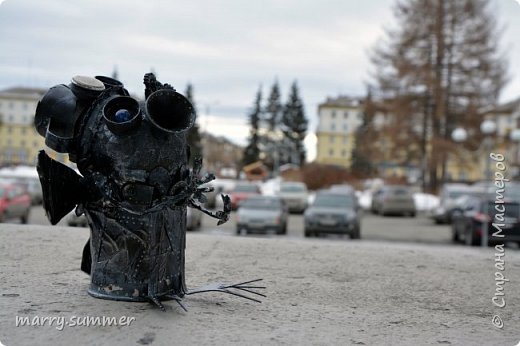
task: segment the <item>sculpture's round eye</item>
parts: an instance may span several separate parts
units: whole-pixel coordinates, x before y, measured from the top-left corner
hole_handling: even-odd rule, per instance
[[[129,121],[132,117],[130,112],[126,109],[120,109],[115,112],[114,120],[119,123]]]
[[[108,101],[103,108],[103,116],[106,124],[110,131],[116,134],[122,134],[130,131],[136,128],[139,124],[141,120],[141,113],[138,101],[128,96],[116,96]]]

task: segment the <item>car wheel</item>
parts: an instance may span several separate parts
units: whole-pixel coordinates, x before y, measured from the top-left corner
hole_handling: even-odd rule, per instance
[[[456,230],[452,229],[452,241],[456,243],[459,243],[460,242],[460,238],[458,232]]]
[[[416,217],[416,212],[412,212],[408,215],[411,215],[409,216],[413,218]]]
[[[313,235],[314,234],[309,231],[305,230],[304,232],[304,236],[307,237],[312,237]]]
[[[236,229],[236,235],[241,235],[241,229],[242,228],[238,227]]]
[[[29,215],[29,211],[27,211],[24,215],[20,217],[20,220],[22,224],[27,224]]]
[[[280,228],[277,232],[277,234],[282,235],[288,234],[287,233],[287,224],[284,224],[281,229]]]
[[[472,246],[477,246],[479,243],[479,239],[477,238],[472,230],[466,230],[465,235],[465,245]]]
[[[350,238],[353,239],[360,239],[360,229],[358,226],[354,231],[354,232],[350,234]]]

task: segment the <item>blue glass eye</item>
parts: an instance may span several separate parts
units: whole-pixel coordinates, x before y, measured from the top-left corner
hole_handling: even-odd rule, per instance
[[[115,114],[114,120],[119,123],[129,121],[131,118],[131,113],[126,109],[119,109]]]

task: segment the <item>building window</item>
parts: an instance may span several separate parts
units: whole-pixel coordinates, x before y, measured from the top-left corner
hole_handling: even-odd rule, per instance
[[[344,138],[343,136],[343,144],[347,144],[348,140],[349,139],[345,136]]]
[[[346,132],[348,129],[348,125],[347,124],[343,124],[343,130]]]
[[[337,117],[336,116],[336,112],[334,111],[332,111],[331,116],[333,118]]]
[[[334,156],[334,150],[333,149],[329,149],[329,156]]]
[[[13,122],[14,118],[12,114],[11,113],[8,117],[9,122]]]
[[[28,109],[28,106],[26,102],[24,102],[23,105],[23,109],[26,110]]]
[[[345,111],[344,114],[344,119],[347,119],[349,114],[348,111]]]
[[[329,136],[329,143],[332,143],[330,144],[334,143],[335,137],[331,136],[330,138]]]
[[[26,129],[27,128],[23,127],[21,129],[21,134],[24,135],[26,134]]]
[[[331,124],[331,130],[334,131],[335,131],[336,127],[336,125],[335,124]]]
[[[342,156],[345,157],[347,156],[347,152],[344,148],[342,151]]]
[[[9,102],[8,105],[11,110],[12,108],[13,110],[14,106],[13,102]]]
[[[364,116],[363,112],[359,112],[357,115],[358,120],[361,121],[363,120]]]
[[[25,140],[21,140],[20,144],[22,147],[25,146],[26,142]]]
[[[8,125],[7,130],[8,133],[12,133],[12,128],[13,127],[9,126]]]

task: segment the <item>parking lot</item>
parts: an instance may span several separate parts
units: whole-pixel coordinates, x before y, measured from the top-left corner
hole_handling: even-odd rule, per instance
[[[451,235],[450,226],[442,225],[435,225],[431,220],[420,214],[414,218],[408,217],[394,217],[390,216],[384,217],[372,214],[368,212],[364,212],[361,223],[361,241],[365,240],[411,242],[434,244],[451,244]],[[233,212],[230,219],[227,223],[220,226],[216,226],[217,220],[204,215],[201,228],[190,232],[196,233],[211,234],[229,236],[235,236],[236,233],[235,212]],[[287,235],[261,234],[247,235],[250,237],[279,237],[304,238],[303,219],[303,215],[299,214],[291,214],[289,218],[288,229]],[[31,213],[29,219],[29,224],[46,225],[50,225],[41,206],[36,206],[31,209]],[[333,239],[337,239],[343,241],[351,241],[348,236],[326,235],[322,238]],[[65,226],[66,222],[63,219],[59,224]]]

